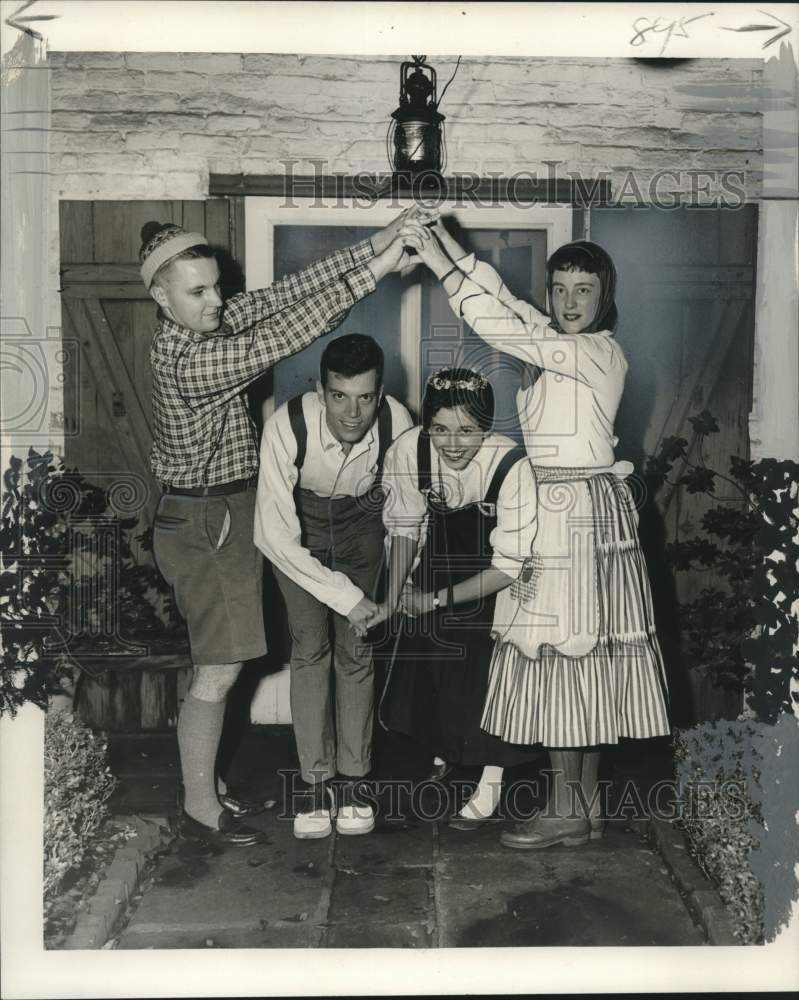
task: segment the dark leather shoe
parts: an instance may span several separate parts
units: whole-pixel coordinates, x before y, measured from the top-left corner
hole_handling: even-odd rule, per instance
[[[455,815],[449,819],[448,825],[453,829],[465,832],[469,832],[495,824],[501,821],[498,817],[493,816],[477,818]]]
[[[223,808],[236,817],[259,814],[264,811],[265,807],[262,803],[240,797],[227,794],[219,794],[218,799]],[[181,785],[177,790],[175,798],[178,814],[183,814],[185,801],[185,792]]]
[[[447,762],[440,764],[434,764],[431,770],[425,780],[428,781],[439,782],[444,780],[454,769],[454,765]]]
[[[221,805],[229,812],[237,817],[255,815],[259,814],[265,810],[264,803],[225,793],[218,796]]]
[[[500,836],[500,842],[505,846],[518,849],[545,849],[556,845],[571,846],[581,846],[589,842],[590,834],[590,826],[588,821],[578,821],[551,833],[542,832],[539,825],[532,820],[516,823],[511,831],[504,831]]]
[[[219,818],[219,829],[215,829],[196,820],[184,811],[178,819],[177,830],[178,835],[181,839],[191,841],[199,841],[220,847],[234,846],[239,847],[245,847],[264,842],[265,838],[263,832],[243,823],[229,812],[223,809]]]

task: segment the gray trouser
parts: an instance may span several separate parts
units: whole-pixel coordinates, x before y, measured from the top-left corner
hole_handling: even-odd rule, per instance
[[[364,776],[370,769],[374,703],[374,673],[371,646],[353,632],[346,617],[332,611],[275,567],[275,575],[286,604],[291,643],[291,712],[302,778],[311,784],[337,775]],[[297,492],[297,510],[303,530],[303,544],[324,564],[345,574],[372,599],[375,595],[382,565],[384,531],[379,511],[363,509],[356,500],[348,498],[330,501],[303,490]],[[334,647],[331,651],[331,616]]]

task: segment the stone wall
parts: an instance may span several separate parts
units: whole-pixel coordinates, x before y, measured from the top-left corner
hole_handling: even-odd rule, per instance
[[[390,113],[398,103],[398,58],[274,55],[270,54],[50,53],[52,72],[51,154],[58,198],[199,198],[208,194],[208,173],[284,173],[286,160],[326,159],[330,172],[387,171],[386,134]],[[761,62],[754,60],[691,60],[671,65],[632,60],[464,59],[442,105],[449,158],[446,173],[535,170],[544,177],[546,160],[562,161],[560,169],[589,176],[608,169],[617,191],[631,169],[644,192],[652,175],[661,170],[738,171],[749,198],[759,194],[762,167]],[[439,93],[454,69],[455,59],[429,57],[439,76]],[[683,182],[668,181],[663,187],[688,189]],[[313,172],[307,164],[296,172]]]
[[[50,128],[49,323],[60,325],[58,203],[60,199],[194,199],[208,196],[209,173],[283,174],[290,160],[296,173],[314,173],[313,160],[325,159],[327,172],[387,172],[386,137],[390,114],[398,104],[399,59],[392,57],[334,57],[303,55],[88,52],[49,53],[52,102]],[[758,197],[762,182],[761,60],[688,60],[675,64],[630,60],[471,58],[464,60],[443,102],[448,154],[447,174],[532,171],[547,177],[546,161],[557,160],[559,177],[571,170],[587,178],[607,170],[616,192],[633,182],[648,201],[652,179],[662,171],[680,171],[678,178],[663,177],[657,191],[691,191],[691,171],[716,172],[717,182],[701,181],[702,186],[718,192],[720,173],[733,170],[748,198]],[[429,57],[439,76],[439,94],[455,67],[455,59]]]

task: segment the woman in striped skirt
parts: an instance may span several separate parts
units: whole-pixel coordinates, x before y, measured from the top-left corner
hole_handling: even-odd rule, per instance
[[[655,632],[650,586],[638,540],[635,502],[625,478],[633,471],[630,463],[615,461],[614,419],[622,396],[627,363],[611,332],[615,322],[615,270],[609,255],[595,244],[582,240],[559,248],[547,262],[547,286],[552,318],[512,295],[492,267],[466,254],[439,222],[420,257],[442,281],[453,309],[491,346],[526,363],[517,401],[520,422],[538,482],[539,525],[535,548],[517,582],[498,597],[493,626],[495,641],[482,727],[510,743],[543,744],[549,751],[553,777],[547,809],[501,835],[506,846],[529,849],[581,844],[602,835],[603,824],[598,786],[599,747],[624,737],[645,738],[669,734],[663,662]]]

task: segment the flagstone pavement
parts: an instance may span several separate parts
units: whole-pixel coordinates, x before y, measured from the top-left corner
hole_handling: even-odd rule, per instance
[[[542,851],[516,851],[500,845],[499,834],[512,820],[492,822],[473,832],[456,831],[445,820],[456,806],[452,785],[413,784],[411,779],[423,777],[426,763],[386,736],[375,748],[380,808],[375,831],[362,837],[334,835],[317,841],[293,838],[290,808],[283,805],[297,764],[290,727],[253,725],[230,752],[229,782],[268,804],[266,810],[251,821],[265,833],[264,844],[211,853],[174,840],[159,857],[156,868],[116,945],[117,949],[220,948],[432,948],[532,946],[704,945],[705,940],[656,848],[642,834],[642,825],[621,816],[610,823],[605,837],[578,848],[555,847]],[[175,733],[112,735],[110,761],[121,783],[112,803],[115,814],[172,817],[179,772]],[[644,745],[631,742],[607,752],[606,767],[616,801],[630,796],[630,781],[642,800],[657,778],[670,776],[668,745],[656,740]],[[523,811],[542,801],[534,783],[546,761],[542,758],[506,774],[516,810]],[[473,771],[455,776],[475,779]],[[512,808],[506,795],[502,811]]]

